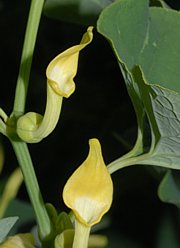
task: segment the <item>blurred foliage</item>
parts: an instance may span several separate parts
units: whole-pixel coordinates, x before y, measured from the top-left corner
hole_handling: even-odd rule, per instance
[[[9,233],[9,232],[16,222],[17,222],[18,218],[17,216],[15,217],[9,217],[1,219],[0,220],[0,243],[3,242],[6,237]]]

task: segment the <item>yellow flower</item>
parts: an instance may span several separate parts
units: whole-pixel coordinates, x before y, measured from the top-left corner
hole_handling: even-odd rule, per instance
[[[27,234],[20,234],[13,236],[8,237],[8,239],[1,244],[0,243],[0,248],[35,248],[35,242],[33,236],[29,233],[25,233]]]
[[[54,129],[58,121],[60,115],[63,97],[67,98],[74,92],[75,88],[74,78],[77,72],[78,64],[78,60],[80,51],[88,45],[92,40],[93,36],[92,31],[93,27],[89,27],[86,32],[83,36],[81,41],[79,45],[74,46],[66,50],[54,58],[49,64],[46,71],[47,81],[47,99],[45,112],[44,117],[34,112],[30,112],[20,117],[17,122],[17,133],[20,138],[24,141],[30,143],[35,143],[40,141],[51,133]]]
[[[108,211],[110,207],[112,202],[113,190],[113,186],[112,182],[111,177],[104,162],[101,151],[101,147],[99,141],[96,139],[91,139],[89,142],[90,147],[89,154],[87,158],[83,163],[72,175],[67,182],[64,188],[63,193],[63,198],[66,205],[71,208],[75,216],[76,221],[75,224],[75,230],[74,247],[87,247],[88,239],[89,234],[91,226],[99,222],[104,214]]]
[[[50,63],[47,68],[46,73],[49,85],[50,85],[57,94],[62,96],[64,97],[68,97],[74,92],[75,88],[75,84],[73,80],[77,72],[79,53],[81,50],[91,42],[93,37],[92,32],[93,27],[89,27],[83,37],[80,44],[72,47],[68,49],[54,58]]]

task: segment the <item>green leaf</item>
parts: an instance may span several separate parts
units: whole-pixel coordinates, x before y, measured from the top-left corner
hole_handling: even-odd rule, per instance
[[[122,0],[113,4],[112,4],[103,10],[98,21],[98,31],[110,40],[116,55],[119,61],[124,63],[130,71],[136,63],[137,65],[137,60],[144,44],[148,27],[148,19],[149,13],[148,0],[140,0],[136,1],[130,0]]]
[[[49,17],[58,19],[69,22],[73,22],[82,24],[91,25],[95,23],[99,15],[103,8],[113,2],[110,0],[60,0],[62,1],[57,0],[46,0],[44,7],[44,14],[48,16]]]
[[[140,164],[144,164],[160,166],[176,169],[180,169],[180,153],[179,155],[180,147],[180,94],[161,87],[157,85],[149,85],[143,77],[142,73],[138,67],[135,67],[133,71],[134,81],[138,84],[141,96],[149,121],[151,129],[152,135],[152,139],[150,151],[147,154],[142,161],[139,161]]]
[[[178,171],[168,170],[165,175],[159,186],[158,191],[159,198],[163,201],[166,202],[174,204],[179,207],[180,207],[180,172]]]
[[[0,243],[3,242],[3,241],[6,237],[11,229],[14,225],[18,219],[20,217],[7,217],[9,218],[4,218],[0,220]]]
[[[180,25],[180,16],[179,12],[168,9],[160,8],[150,8],[150,13],[149,17],[150,19],[148,32],[145,44],[140,54],[137,62],[141,67],[148,83],[153,84],[158,84],[166,88],[176,91],[180,93],[180,72],[179,68],[180,54],[180,31],[179,33]]]
[[[124,63],[130,71],[132,70],[135,65],[139,65],[142,69],[148,83],[153,84],[157,84],[175,91],[180,92],[180,86],[179,82],[180,76],[179,64],[180,44],[180,16],[179,12],[171,9],[154,7],[148,7],[149,1],[147,0],[141,0],[137,1],[133,0],[122,0],[109,6],[102,12],[98,21],[98,31],[110,40],[117,57],[120,63]]]
[[[98,31],[104,35],[110,41],[119,62],[121,70],[123,74],[127,88],[136,112],[138,123],[138,139],[135,147],[138,145],[141,149],[132,152],[127,156],[134,157],[133,163],[161,166],[171,168],[180,169],[180,157],[179,153],[180,147],[180,94],[180,82],[179,58],[180,50],[180,34],[178,31],[180,27],[180,13],[169,9],[153,7],[148,6],[149,0],[122,0],[107,7],[102,13],[98,21]],[[150,141],[145,142],[148,132],[151,132]],[[145,123],[148,123],[145,130]],[[129,161],[125,166],[130,165]],[[141,156],[136,157],[142,152]]]

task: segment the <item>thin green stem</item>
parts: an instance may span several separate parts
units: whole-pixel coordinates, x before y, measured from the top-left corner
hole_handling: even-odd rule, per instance
[[[41,240],[48,238],[48,237],[51,233],[51,223],[44,204],[43,200],[35,173],[30,155],[26,143],[11,140],[15,153],[22,171],[27,190],[32,204],[36,215],[39,228],[39,232]]]
[[[34,50],[37,34],[38,29],[41,15],[44,2],[44,0],[32,0],[27,24],[24,42],[21,59],[19,73],[17,81],[15,96],[13,112],[18,114],[22,114],[24,113],[26,98],[28,88],[30,72],[32,61]]]
[[[143,154],[141,155],[128,158],[123,158],[125,159],[120,158],[114,161],[107,166],[109,173],[112,174],[112,173],[116,172],[116,171],[129,166],[140,164],[142,164],[142,161],[147,159],[147,158],[149,155],[149,153],[145,154]]]

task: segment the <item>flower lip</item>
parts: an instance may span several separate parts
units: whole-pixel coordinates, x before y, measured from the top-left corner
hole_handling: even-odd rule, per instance
[[[87,226],[91,226],[99,222],[104,214],[108,211],[110,207],[112,202],[113,188],[111,177],[104,162],[101,151],[101,147],[99,141],[96,139],[92,139],[89,141],[90,149],[89,154],[87,158],[83,163],[72,175],[67,182],[64,188],[63,193],[63,198],[66,205],[73,210],[77,220],[83,224]]]
[[[78,62],[79,52],[92,41],[93,36],[92,31],[93,27],[89,27],[86,32],[83,36],[81,41],[79,45],[76,45],[66,50],[55,57],[49,64],[46,71],[46,75],[49,83],[53,89],[57,94],[67,98],[74,92],[75,88],[75,84],[73,80],[77,72]]]

